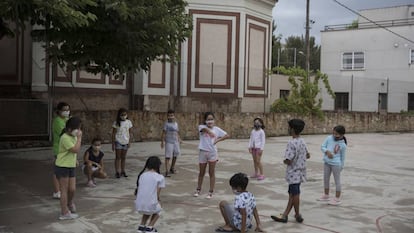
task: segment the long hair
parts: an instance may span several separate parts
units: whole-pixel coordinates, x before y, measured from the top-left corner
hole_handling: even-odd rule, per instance
[[[144,173],[146,169],[150,170],[151,169],[155,170],[157,173],[161,173],[160,172],[161,161],[158,156],[150,156],[146,161],[145,165],[143,169],[139,174],[137,180],[137,187],[139,186],[139,182],[140,176]]]
[[[116,121],[116,125],[119,126],[120,126],[121,118],[121,114],[123,113],[127,113],[127,109],[123,108],[120,108],[118,111]]]

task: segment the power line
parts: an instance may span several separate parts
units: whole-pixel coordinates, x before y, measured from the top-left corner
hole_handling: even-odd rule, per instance
[[[334,2],[350,11],[359,16],[374,24],[379,27],[397,36],[414,44],[414,41],[402,35],[391,30],[386,27],[381,25],[370,19],[362,15],[358,12],[350,8],[336,0],[333,0]]]

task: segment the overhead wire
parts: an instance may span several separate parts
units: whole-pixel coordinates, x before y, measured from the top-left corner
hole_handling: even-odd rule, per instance
[[[363,18],[377,26],[399,37],[409,42],[414,44],[414,40],[412,40],[398,33],[397,33],[382,25],[381,25],[365,16],[347,6],[337,0],[333,0],[334,2],[348,10],[357,15]]]

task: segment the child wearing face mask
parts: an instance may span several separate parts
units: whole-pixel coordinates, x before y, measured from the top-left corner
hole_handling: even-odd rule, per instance
[[[132,127],[133,127],[132,123],[128,118],[127,114],[127,110],[121,107],[118,111],[116,121],[112,124],[113,129],[112,134],[112,151],[115,151],[115,167],[116,175],[115,173],[116,178],[124,177],[128,177],[125,171],[125,164],[127,151],[131,144],[130,143],[132,131]]]
[[[213,195],[215,184],[215,167],[218,160],[218,154],[216,144],[219,142],[229,138],[229,135],[223,130],[214,124],[215,115],[211,112],[207,112],[204,116],[204,124],[199,125],[198,127],[200,143],[199,144],[199,170],[198,181],[196,190],[192,196],[197,197],[201,194],[201,189],[206,170],[207,163],[209,167],[210,187],[209,191],[206,197],[207,199],[211,199]]]
[[[246,232],[252,228],[252,221],[254,216],[256,223],[256,232],[264,232],[262,229],[254,195],[246,190],[248,183],[248,178],[246,174],[241,173],[237,173],[231,177],[229,183],[235,195],[234,203],[232,205],[226,201],[221,201],[219,204],[220,211],[225,222],[225,225],[217,228],[215,232]]]
[[[54,166],[58,152],[59,152],[59,144],[60,136],[70,115],[70,105],[64,102],[59,102],[57,106],[56,112],[56,116],[53,120],[52,125],[53,150],[54,157],[53,160],[53,166]],[[53,172],[52,178],[54,189],[54,193],[53,191],[52,197],[56,199],[59,199],[61,194],[59,184],[59,182],[54,173]]]
[[[82,167],[83,172],[87,176],[88,180],[87,185],[89,187],[96,187],[95,177],[103,179],[107,178],[107,174],[104,171],[104,165],[103,160],[104,154],[101,150],[101,140],[99,137],[95,137],[92,141],[92,145],[87,149],[84,154],[84,163]]]
[[[328,136],[321,145],[321,149],[323,153],[324,169],[324,194],[317,200],[322,201],[327,201],[331,205],[341,205],[340,195],[341,197],[341,185],[340,176],[341,172],[344,167],[345,157],[347,146],[347,140],[345,136],[345,127],[341,125],[338,125],[333,128],[333,134]],[[334,178],[336,189],[335,198],[330,199],[329,192],[330,177],[332,173]]]
[[[265,128],[263,121],[261,118],[255,118],[253,122],[254,122],[254,127],[252,131],[251,131],[248,150],[251,155],[252,155],[254,168],[254,173],[251,177],[251,178],[255,178],[258,180],[263,180],[265,177],[263,173],[263,167],[261,162],[261,158],[262,156],[265,143],[265,133],[263,129]]]
[[[72,117],[67,121],[59,142],[59,147],[56,161],[55,162],[55,174],[59,182],[61,194],[60,200],[61,212],[59,219],[62,220],[67,220],[76,218],[79,216],[74,212],[76,212],[76,208],[73,200],[76,189],[76,180],[75,169],[78,164],[77,155],[80,150],[81,146],[82,132],[80,129],[81,125],[81,120],[77,117]]]
[[[167,120],[164,124],[162,133],[161,138],[161,148],[163,149],[165,145],[165,177],[170,177],[171,175],[169,173],[173,174],[176,173],[175,164],[178,157],[180,153],[180,144],[181,140],[178,132],[179,132],[178,124],[175,120],[175,114],[174,110],[170,109],[167,113]],[[169,164],[172,157],[171,166],[169,169]]]

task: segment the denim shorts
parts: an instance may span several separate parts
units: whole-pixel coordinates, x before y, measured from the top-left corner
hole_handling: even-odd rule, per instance
[[[63,178],[68,177],[70,178],[75,177],[75,168],[61,167],[55,166],[54,171],[55,174],[57,178]]]
[[[289,184],[288,193],[294,196],[297,195],[301,194],[300,193],[300,183],[296,184]]]
[[[124,144],[122,144],[117,141],[115,141],[115,149],[118,150],[128,150],[128,144],[122,145]]]

